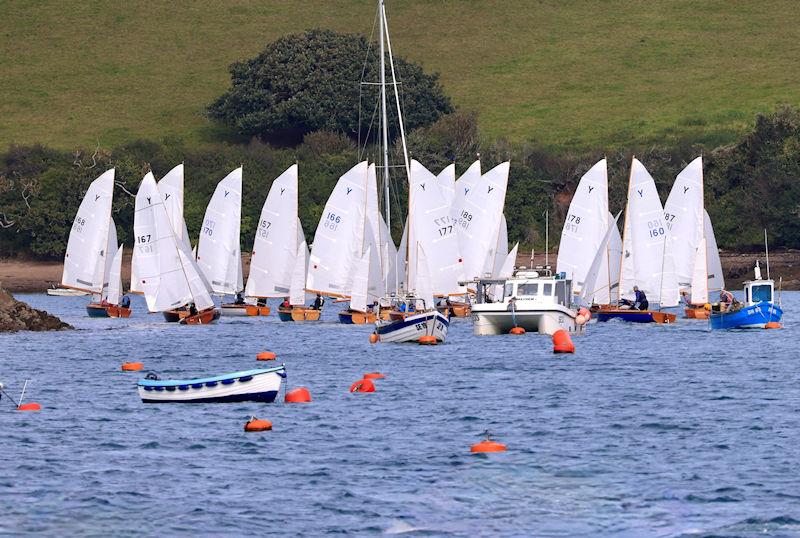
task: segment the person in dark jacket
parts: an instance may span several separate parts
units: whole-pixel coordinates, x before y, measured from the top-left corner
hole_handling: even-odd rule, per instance
[[[319,295],[321,294],[317,294],[311,309],[317,310],[321,310],[321,309],[324,304],[324,299]]]
[[[648,310],[649,304],[646,296],[644,292],[639,289],[638,286],[634,286],[633,290],[635,294],[635,300],[633,306],[634,309],[643,310]]]

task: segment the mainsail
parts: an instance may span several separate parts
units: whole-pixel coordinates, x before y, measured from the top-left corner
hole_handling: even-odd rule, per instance
[[[692,282],[695,271],[696,254],[704,237],[703,209],[704,205],[703,192],[703,177],[702,158],[698,157],[682,170],[677,177],[665,204],[664,208],[666,224],[669,230],[669,234],[679,289],[683,291],[689,291],[692,286]],[[705,252],[702,259],[705,272]]]

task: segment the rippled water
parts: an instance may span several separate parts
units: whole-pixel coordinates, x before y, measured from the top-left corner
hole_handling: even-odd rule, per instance
[[[708,332],[706,323],[682,320],[674,326],[639,326],[615,322],[591,325],[572,356],[553,356],[549,339],[535,335],[474,337],[469,321],[454,320],[446,346],[369,345],[369,327],[339,326],[331,307],[320,324],[280,323],[274,315],[267,319],[224,319],[214,327],[181,327],[146,314],[138,297],[130,320],[95,320],[84,317],[83,298],[19,297],[63,317],[80,331],[0,336],[0,378],[17,396],[23,379],[31,378],[26,400],[42,403],[42,413],[16,413],[5,398],[0,403],[0,534],[96,535],[387,534],[435,535],[652,536],[800,536],[800,360],[797,351],[799,293],[784,293],[785,329],[777,331]],[[308,385],[314,400],[311,404],[144,405],[133,386],[139,374],[119,371],[122,361],[140,360],[163,377],[202,376],[256,367],[256,352],[274,350],[288,367],[288,386]],[[471,455],[468,448],[487,427],[510,448],[506,454]],[[370,370],[386,373],[375,394],[348,394],[349,385]],[[272,432],[245,434],[242,425],[251,414],[273,421]]]

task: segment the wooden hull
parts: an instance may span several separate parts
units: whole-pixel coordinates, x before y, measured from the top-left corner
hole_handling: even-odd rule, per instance
[[[601,309],[597,311],[597,318],[598,322],[604,322],[613,319],[620,319],[624,321],[636,323],[646,323],[669,324],[674,323],[676,319],[676,315],[671,313],[645,310],[623,309]]]
[[[689,307],[685,309],[685,314],[686,318],[693,319],[700,319],[705,320],[710,317],[710,311],[705,309],[704,307]]]
[[[182,321],[181,320],[189,315],[189,311],[184,308],[161,312],[166,322],[175,323]]]
[[[280,321],[317,321],[320,319],[321,311],[309,308],[301,307],[294,307],[290,309],[282,308],[279,307],[278,313]]]
[[[377,318],[374,312],[364,312],[349,310],[345,310],[338,313],[340,323],[345,324],[371,324],[376,322]]]
[[[268,316],[272,310],[267,306],[260,306],[248,304],[239,305],[235,304],[221,304],[221,314],[227,316],[240,316],[244,317],[247,316],[251,317],[260,316]]]
[[[86,306],[86,310],[89,317],[96,318],[106,318],[110,316],[107,310],[107,305],[102,305],[98,303],[91,303]]]
[[[451,301],[449,308],[452,317],[463,318],[471,316],[471,305],[467,303],[461,302],[455,302]]]
[[[204,325],[212,323],[220,318],[220,311],[214,308],[210,308],[193,315],[186,315],[180,320],[180,324],[185,325]]]
[[[107,307],[107,312],[109,317],[116,318],[126,318],[130,317],[131,313],[131,309],[125,307],[112,305]]]

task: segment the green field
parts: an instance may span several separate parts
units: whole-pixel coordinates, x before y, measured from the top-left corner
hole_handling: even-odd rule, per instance
[[[751,124],[754,112],[770,110],[778,103],[800,105],[800,30],[797,0],[736,1],[732,0],[676,1],[563,0],[387,0],[395,52],[440,73],[446,91],[460,108],[479,111],[482,135],[568,148],[621,147],[681,139],[711,143],[726,142]],[[203,118],[203,107],[227,88],[229,63],[256,55],[271,39],[317,26],[370,35],[376,4],[367,0],[149,1],[73,0],[49,1],[0,0],[0,145],[38,142],[66,149],[99,143],[105,147],[140,138],[158,139],[176,135],[194,146],[227,138],[230,134]]]

